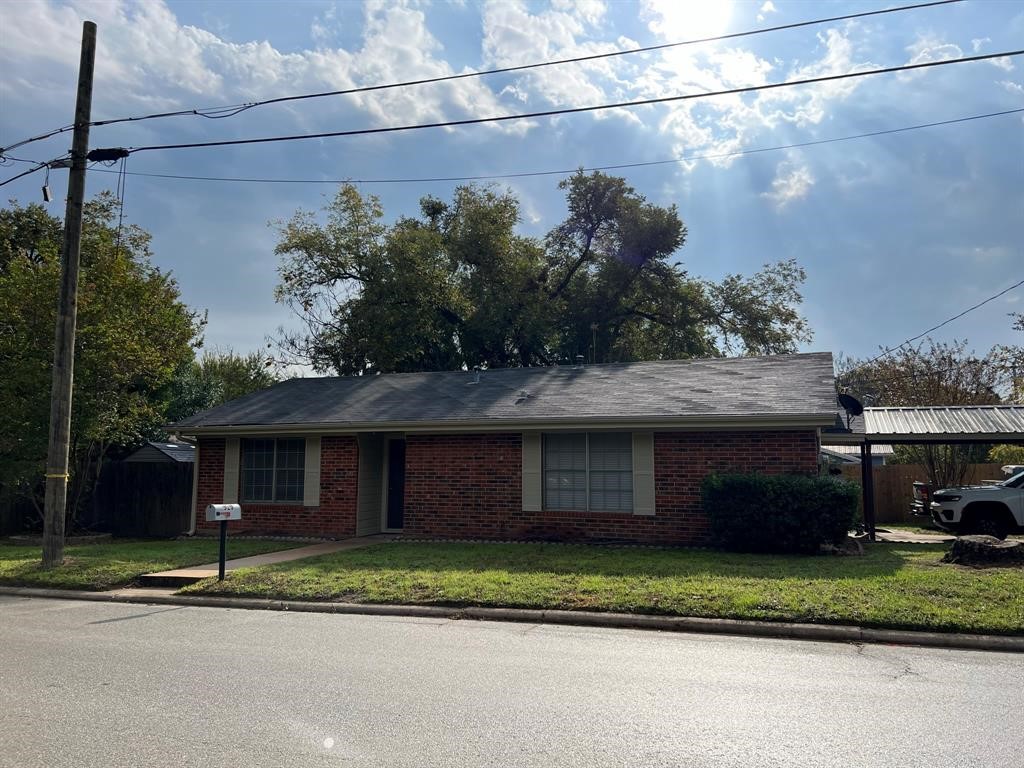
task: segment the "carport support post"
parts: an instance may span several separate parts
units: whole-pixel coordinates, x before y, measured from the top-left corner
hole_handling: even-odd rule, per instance
[[[225,519],[220,521],[219,561],[218,581],[223,581],[225,576],[226,550],[226,542],[227,520]]]
[[[870,541],[876,541],[875,522],[875,511],[873,481],[872,446],[871,441],[865,441],[861,446],[862,487],[864,522]]]

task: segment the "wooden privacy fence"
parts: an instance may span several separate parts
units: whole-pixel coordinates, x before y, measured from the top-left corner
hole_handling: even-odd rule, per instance
[[[30,525],[38,520],[39,516],[30,500],[0,487],[0,535],[11,535],[23,533]]]
[[[108,530],[116,536],[135,537],[174,537],[186,531],[190,524],[194,464],[188,463],[150,463],[114,462],[104,467],[94,498],[92,527],[103,530]]]
[[[873,467],[873,474],[876,517],[876,523],[907,523],[922,522],[923,518],[912,516],[909,511],[913,498],[913,481],[927,482],[928,477],[926,469],[920,465],[886,465]],[[984,480],[1000,480],[1006,477],[1002,472],[999,464],[973,464],[968,467],[965,483],[978,483]],[[843,465],[842,474],[845,479],[861,484],[861,465]]]

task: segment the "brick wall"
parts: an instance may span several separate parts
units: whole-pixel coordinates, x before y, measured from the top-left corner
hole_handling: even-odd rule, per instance
[[[324,437],[321,441],[321,484],[320,507],[306,507],[301,504],[242,503],[242,521],[229,524],[229,533],[256,533],[343,538],[355,535],[358,453],[357,443],[355,437]],[[200,440],[197,499],[197,533],[216,533],[218,523],[205,523],[205,509],[208,504],[223,502],[223,483],[225,440],[221,438],[204,438]]]
[[[216,532],[218,524],[205,522],[205,510],[209,504],[223,503],[223,483],[225,448],[225,440],[221,438],[201,438],[198,442],[197,486],[196,505],[196,532],[206,534]],[[229,523],[231,527],[231,532],[235,531],[234,524]]]
[[[703,478],[714,472],[757,472],[765,474],[816,474],[819,450],[817,433],[813,431],[775,431],[748,433],[655,433],[654,446],[656,506],[656,525],[661,525],[660,535],[670,540],[684,542],[700,542],[707,536],[708,518],[701,508],[700,487]]]
[[[700,507],[700,482],[712,471],[756,471],[766,473],[815,473],[818,466],[818,441],[815,431],[770,431],[746,433],[654,433],[656,515],[639,517],[628,513],[558,512],[522,512],[521,507],[521,436],[517,433],[461,435],[408,436],[406,458],[405,534],[413,536],[481,538],[523,538],[618,539],[651,543],[701,543],[707,534],[707,519]],[[312,508],[291,504],[243,504],[243,523],[231,531],[334,537],[355,536],[358,447],[353,437],[324,437],[321,448],[321,506]],[[205,524],[203,511],[207,504],[222,502],[224,439],[202,439],[198,475],[198,527],[201,532],[214,532],[216,524]]]
[[[521,438],[519,434],[490,434],[447,436],[410,436],[407,440],[406,511],[404,532],[408,535],[485,538],[522,538],[533,537],[619,539],[652,543],[700,543],[707,534],[707,519],[700,507],[700,482],[711,471],[757,471],[767,473],[816,473],[819,443],[815,431],[748,433],[656,433],[654,442],[656,515],[641,517],[627,513],[557,512],[522,512],[521,507]]]
[[[405,511],[404,533],[413,535],[498,538],[514,535],[514,514],[521,506],[521,435],[517,433],[427,436],[409,435],[406,441]]]

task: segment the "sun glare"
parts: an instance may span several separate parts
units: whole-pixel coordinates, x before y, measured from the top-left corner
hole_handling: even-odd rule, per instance
[[[678,41],[715,36],[725,32],[732,15],[733,5],[732,0],[654,0],[648,5],[660,18],[651,25],[652,29],[666,39]]]

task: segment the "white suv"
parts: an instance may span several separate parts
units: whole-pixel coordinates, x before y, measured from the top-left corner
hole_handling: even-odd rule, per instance
[[[940,527],[958,534],[987,534],[1004,539],[1009,533],[1024,531],[1024,471],[1020,471],[1004,481],[989,485],[942,489],[933,493],[930,506],[932,521]]]

